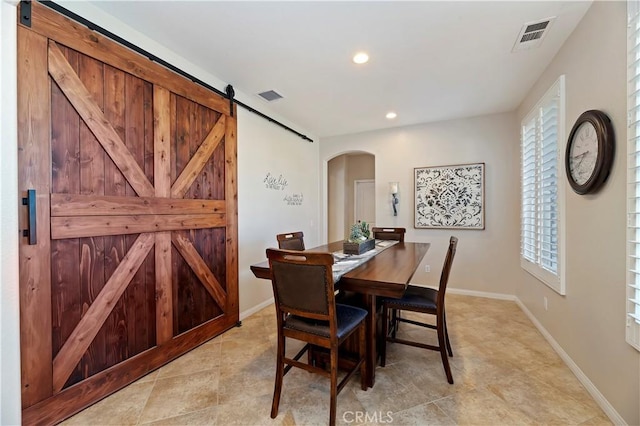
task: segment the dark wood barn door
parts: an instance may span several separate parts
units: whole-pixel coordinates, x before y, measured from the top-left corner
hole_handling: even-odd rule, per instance
[[[30,27],[18,26],[19,186],[27,204],[22,207],[21,228],[28,231],[20,245],[22,399],[24,423],[55,423],[229,328],[238,322],[237,255],[236,124],[228,101],[34,2]]]

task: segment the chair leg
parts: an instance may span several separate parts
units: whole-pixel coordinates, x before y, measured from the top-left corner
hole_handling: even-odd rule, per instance
[[[280,332],[278,336],[277,361],[276,376],[275,380],[273,400],[272,403],[271,418],[276,418],[278,414],[279,403],[281,394],[284,372],[284,366],[285,344],[285,337]]]
[[[381,360],[380,363],[381,367],[385,367],[386,363],[386,356],[387,336],[389,331],[388,328],[388,320],[389,322],[388,313],[389,310],[385,302],[383,305],[382,329],[382,335],[381,337],[382,341],[380,347],[380,352],[381,350],[380,356]]]
[[[336,347],[331,349],[330,354],[330,379],[331,383],[330,394],[330,426],[335,426],[336,416],[337,395],[338,375],[338,347]]]
[[[359,356],[362,361],[360,367],[361,385],[361,389],[364,391],[368,390],[366,373],[367,368],[367,364],[366,343],[365,338],[366,332],[365,323],[363,322],[359,328]],[[382,342],[386,345],[386,341]]]
[[[448,359],[447,353],[446,346],[445,327],[444,320],[440,321],[438,319],[437,324],[437,332],[439,345],[439,349],[441,356],[447,379],[450,384],[454,383]]]
[[[451,357],[453,356],[452,349],[449,338],[448,329],[446,322],[446,315],[443,315],[443,319],[444,329],[446,341],[446,345],[449,356]]]

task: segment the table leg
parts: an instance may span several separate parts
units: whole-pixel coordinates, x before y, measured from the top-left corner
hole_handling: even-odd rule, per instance
[[[377,362],[376,331],[376,296],[368,294],[366,297],[366,305],[368,313],[366,324],[366,352],[367,358],[366,360],[367,364],[366,368],[367,374],[367,383],[368,387],[373,387],[375,380],[375,369]]]

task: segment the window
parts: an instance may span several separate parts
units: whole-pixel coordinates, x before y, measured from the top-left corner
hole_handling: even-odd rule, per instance
[[[563,186],[559,184],[560,180],[562,151],[564,136],[564,76],[561,76],[523,120],[521,128],[521,176],[522,188],[521,223],[521,264],[524,269],[561,294],[565,294],[565,281],[561,272],[563,266],[561,244],[563,240],[561,232],[563,223]]]
[[[627,1],[628,11],[628,37],[627,41],[628,53],[628,169],[627,177],[628,187],[627,215],[628,219],[627,246],[627,298],[626,333],[627,341],[640,351],[640,29],[639,4],[638,0]]]

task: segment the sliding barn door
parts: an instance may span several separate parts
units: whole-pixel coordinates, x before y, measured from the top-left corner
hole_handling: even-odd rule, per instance
[[[55,423],[229,328],[238,322],[237,251],[236,124],[229,101],[86,29],[43,6],[33,2],[31,25],[18,28],[19,186],[24,199],[20,223],[25,235],[20,244],[22,399],[24,424]]]

